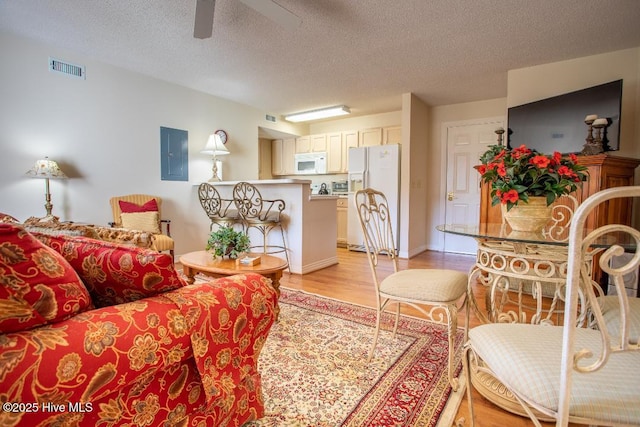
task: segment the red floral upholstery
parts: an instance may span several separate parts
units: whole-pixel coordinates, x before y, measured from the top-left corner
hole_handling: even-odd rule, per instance
[[[0,333],[24,330],[49,323],[59,321],[88,309],[91,305],[89,294],[74,269],[55,251],[44,245],[19,226],[7,223],[0,223]]]
[[[0,411],[0,426],[30,425],[91,426],[239,426],[264,414],[260,377],[257,368],[258,357],[275,317],[276,295],[268,279],[251,273],[219,279],[207,283],[184,286],[134,301],[85,311],[70,318],[43,326],[0,335],[0,402],[15,402],[16,411]],[[164,260],[157,258],[145,258],[146,252],[127,246],[125,250],[106,250],[113,265],[118,265],[117,254],[126,266],[131,258],[138,259],[137,269]],[[60,248],[73,247],[71,253],[80,258],[102,256],[104,252],[96,253],[92,242],[66,238],[71,244],[63,243]],[[119,288],[109,282],[116,274],[114,269],[101,284],[106,288]],[[145,269],[131,283],[144,284]],[[108,264],[88,262],[97,270]]]
[[[7,214],[0,212],[0,223],[18,223],[18,220],[14,217],[8,214]]]
[[[181,278],[176,273],[171,255],[147,249],[125,246],[115,243],[102,241],[81,237],[57,236],[35,233],[37,238],[60,253],[78,273],[89,291],[95,305],[101,307],[133,301],[145,297],[172,290],[185,285]]]

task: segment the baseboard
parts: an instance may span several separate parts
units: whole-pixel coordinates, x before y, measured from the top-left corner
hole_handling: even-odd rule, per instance
[[[301,274],[305,274],[328,267],[333,265],[338,264],[338,257],[334,256],[326,259],[302,266],[302,270]]]

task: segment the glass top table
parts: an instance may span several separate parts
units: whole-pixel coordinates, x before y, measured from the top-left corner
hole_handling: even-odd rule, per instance
[[[510,227],[506,224],[498,223],[477,223],[473,224],[443,224],[436,227],[437,231],[475,238],[476,240],[485,239],[516,243],[514,244],[546,245],[559,246],[564,247],[568,246],[569,231],[569,227],[565,226],[555,225],[545,227],[540,233],[535,233],[512,231]],[[600,248],[606,248],[611,246],[617,244],[630,251],[635,250],[635,246],[627,233],[612,233],[597,239],[593,246]],[[585,228],[585,234],[588,234],[591,230]]]
[[[476,223],[474,224],[443,224],[436,227],[438,231],[470,237],[478,239],[495,239],[507,241],[537,244],[549,244],[562,246],[566,246],[569,235],[569,227],[557,227],[545,229],[540,233],[533,233],[512,231],[507,224],[497,223]]]
[[[445,224],[435,227],[440,231],[474,238],[478,245],[475,264],[469,272],[468,302],[483,323],[501,322],[520,322],[536,324],[561,324],[564,302],[564,290],[567,277],[569,227],[555,225],[545,228],[539,233],[515,232],[506,224],[498,223],[478,223],[474,224]],[[593,259],[602,249],[617,241],[615,237],[608,236],[597,243],[584,261],[589,271],[593,271]],[[478,283],[484,286],[485,309],[480,309],[474,290]]]

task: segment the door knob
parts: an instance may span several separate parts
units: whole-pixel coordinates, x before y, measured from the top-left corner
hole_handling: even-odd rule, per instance
[[[452,192],[448,192],[447,195],[447,200],[449,201],[453,201],[454,199],[454,193]]]

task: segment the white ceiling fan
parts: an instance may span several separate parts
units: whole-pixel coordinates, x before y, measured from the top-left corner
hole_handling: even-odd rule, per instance
[[[301,22],[300,18],[276,3],[272,0],[239,0],[243,3],[285,28],[291,30],[297,28]],[[215,5],[215,0],[196,0],[196,8],[194,28],[194,37],[201,39],[210,38],[212,35],[213,21]]]

